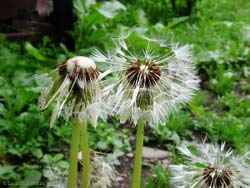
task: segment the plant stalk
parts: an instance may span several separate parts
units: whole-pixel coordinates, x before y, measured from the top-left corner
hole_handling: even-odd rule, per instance
[[[144,122],[143,120],[139,120],[137,126],[136,143],[136,147],[134,163],[134,167],[132,183],[132,188],[140,188],[141,182],[141,176],[142,158],[143,141],[144,137]]]
[[[77,173],[77,168],[78,160],[77,155],[78,157],[78,152],[80,140],[80,123],[78,118],[75,118],[73,121],[72,134],[72,138],[70,150],[69,168],[68,181],[68,188],[74,188],[76,187]]]
[[[82,176],[82,180],[81,185],[82,183],[82,188],[87,188],[89,187],[90,179],[90,157],[89,152],[88,137],[87,128],[87,124],[83,124],[81,128],[82,147],[82,157],[83,163]]]

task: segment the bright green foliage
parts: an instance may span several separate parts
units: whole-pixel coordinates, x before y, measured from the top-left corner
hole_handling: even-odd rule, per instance
[[[169,182],[169,175],[166,169],[164,169],[160,163],[157,163],[155,167],[153,168],[151,172],[153,176],[150,176],[148,180],[148,183],[147,188],[153,188],[158,187],[160,188],[167,187]]]
[[[95,135],[96,136],[90,137],[90,148],[94,150],[106,152],[111,151],[130,151],[131,149],[129,141],[130,132],[126,129],[119,130],[117,125],[112,125],[100,122],[97,128],[95,129],[89,126],[90,130],[91,133]]]

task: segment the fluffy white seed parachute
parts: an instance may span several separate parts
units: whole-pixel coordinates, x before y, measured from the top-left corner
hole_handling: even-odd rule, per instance
[[[67,121],[71,117],[78,117],[82,121],[90,121],[95,127],[98,117],[105,119],[107,115],[107,106],[103,101],[103,89],[102,91],[99,75],[100,75],[93,60],[89,58],[81,56],[77,56],[66,61],[60,64],[58,69],[50,74],[44,75],[46,78],[46,84],[42,90],[42,94],[39,100],[39,103],[42,111],[46,110],[51,103],[55,103],[54,110],[52,114],[50,123],[50,127],[52,127],[55,121],[61,114],[63,111],[64,116]]]
[[[115,39],[114,40],[116,48],[112,50],[107,55],[97,50],[94,51],[92,58],[96,61],[108,63],[111,66],[110,73],[114,72],[114,78],[111,82],[112,84],[106,92],[110,94],[109,100],[109,105],[113,106],[113,112],[120,115],[121,124],[131,119],[135,125],[139,119],[144,119],[149,123],[154,125],[161,124],[165,124],[167,121],[167,115],[171,110],[175,109],[178,104],[185,104],[189,102],[197,89],[200,81],[196,75],[195,67],[192,58],[192,54],[188,45],[180,46],[177,44],[162,45],[162,40],[154,40],[147,37],[141,36],[137,33],[131,33],[123,37]],[[133,45],[133,41],[139,42],[140,46]]]
[[[250,153],[247,153],[241,156],[235,155],[233,154],[232,150],[225,150],[225,142],[221,145],[215,145],[202,143],[200,144],[195,143],[188,146],[184,144],[177,149],[183,154],[186,160],[185,164],[170,165],[169,169],[171,176],[170,180],[173,188],[244,188],[250,188],[250,181],[249,177],[250,173],[250,160],[249,162]]]

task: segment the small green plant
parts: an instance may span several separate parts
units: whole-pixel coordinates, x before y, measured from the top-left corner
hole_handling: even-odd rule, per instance
[[[162,167],[162,164],[158,163],[157,163],[151,171],[151,173],[148,179],[147,188],[164,188],[169,187],[169,174],[167,170]]]
[[[57,168],[61,171],[65,171],[64,172],[68,170],[69,164],[65,159],[64,155],[60,153],[57,154],[53,156],[48,154],[46,154],[44,155],[41,161],[44,163],[45,168],[43,170],[43,174],[46,178],[50,179],[51,177],[51,168]]]
[[[116,0],[112,1],[98,2],[93,1],[87,2],[89,1],[74,0],[74,5],[76,14],[78,19],[75,25],[75,31],[73,34],[75,39],[76,49],[79,49],[83,47],[87,47],[91,45],[97,45],[102,46],[104,45],[103,41],[108,42],[108,38],[112,36],[106,31],[111,31],[115,25],[121,21],[121,12],[125,12],[126,8],[123,4]]]
[[[116,125],[112,126],[104,122],[99,122],[98,125],[98,129],[90,128],[89,133],[90,131],[90,147],[95,150],[98,151],[108,152],[117,151],[130,151],[131,149],[130,143],[129,140],[130,134],[129,130],[125,129],[119,131],[117,126]]]
[[[209,84],[210,88],[220,95],[224,95],[226,93],[230,93],[234,88],[236,84],[236,80],[238,79],[238,75],[234,71],[230,69],[226,70],[223,67],[223,65],[219,65],[216,67],[216,71],[215,73],[211,66],[211,68],[208,73],[210,76],[211,80],[209,80]]]

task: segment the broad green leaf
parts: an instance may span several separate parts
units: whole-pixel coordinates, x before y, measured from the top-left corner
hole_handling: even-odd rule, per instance
[[[119,148],[121,148],[123,145],[122,141],[120,140],[114,140],[114,145]]]
[[[102,150],[104,150],[108,149],[108,144],[106,142],[100,141],[97,143],[97,147]]]
[[[21,183],[20,188],[25,188],[32,187],[34,185],[38,186],[42,175],[40,172],[33,170],[29,172],[26,177],[25,176],[24,182],[28,182],[26,184],[22,184]]]
[[[103,3],[100,8],[97,9],[99,13],[103,15],[105,17],[109,19],[112,19],[117,15],[118,11],[122,10],[126,10],[126,7],[121,3],[117,1],[107,1]]]
[[[9,148],[8,150],[8,154],[9,153],[13,155],[16,155],[20,157],[22,157],[22,155],[17,149],[13,148]]]
[[[64,155],[60,153],[58,154],[57,154],[53,157],[53,161],[56,162],[61,161],[59,160],[63,159]]]
[[[67,169],[69,166],[68,162],[64,161],[60,161],[56,164],[61,168]]]
[[[47,154],[46,153],[43,157],[42,161],[46,163],[51,163],[53,159],[51,155]]]
[[[134,11],[133,14],[136,21],[138,25],[143,26],[143,25],[147,25],[148,23],[148,21],[145,13],[143,9],[138,9]]]
[[[33,46],[30,42],[26,42],[25,45],[25,49],[28,53],[29,54],[35,58],[40,61],[45,61],[46,59],[38,50],[38,49]]]
[[[33,153],[35,157],[36,156],[37,158],[41,158],[43,155],[43,153],[41,149],[40,148],[36,148],[38,149],[35,149]]]

